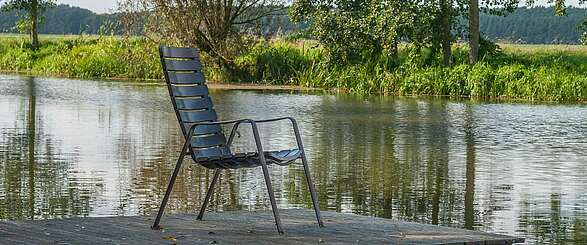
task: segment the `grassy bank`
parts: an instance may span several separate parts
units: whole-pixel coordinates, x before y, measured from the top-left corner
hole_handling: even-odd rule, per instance
[[[137,38],[124,39],[116,37],[78,36],[41,36],[42,45],[37,51],[33,51],[27,40],[20,36],[6,36],[0,36],[0,71],[23,72],[38,75],[48,75],[81,78],[112,78],[145,79],[161,79],[159,57],[153,44],[143,39]]]
[[[453,67],[443,67],[439,65],[439,57],[426,57],[426,53],[415,58],[402,51],[398,62],[385,57],[376,57],[364,63],[341,65],[328,63],[322,49],[312,42],[265,41],[259,43],[246,53],[235,60],[238,71],[229,76],[210,65],[206,72],[211,80],[279,85],[297,85],[341,90],[364,94],[409,95],[436,95],[462,97],[499,98],[550,101],[587,101],[587,47],[547,45],[502,45],[503,52],[472,66],[466,64],[466,47],[455,46]],[[33,52],[22,37],[5,37],[0,37],[0,70],[32,73],[42,75],[56,75],[83,78],[102,78],[161,79],[160,67],[155,44],[139,38],[127,39],[108,37],[88,37],[46,38],[40,50]]]

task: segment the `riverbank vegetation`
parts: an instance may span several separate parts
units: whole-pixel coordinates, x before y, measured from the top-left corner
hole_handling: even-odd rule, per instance
[[[568,7],[565,16],[556,16],[554,7],[537,6],[532,8],[522,7],[505,16],[498,16],[487,13],[480,13],[480,31],[489,39],[495,41],[502,41],[514,43],[539,44],[580,44],[580,37],[584,28],[578,28],[587,16],[587,11],[583,8]],[[39,26],[39,33],[60,35],[99,34],[105,25],[111,25],[113,32],[120,35],[124,34],[124,30],[117,26],[117,14],[98,14],[86,9],[68,5],[60,4],[48,9],[44,14],[43,24]],[[299,25],[294,23],[285,14],[281,16],[273,16],[269,19],[264,19],[261,25],[263,33],[287,33],[307,27],[308,23]],[[19,21],[19,17],[16,11],[4,12],[0,10],[0,33],[11,33],[17,31],[16,25]],[[139,27],[138,34],[144,31]]]
[[[403,2],[339,0],[296,0],[286,5],[283,0],[244,0],[237,2],[230,1],[188,0],[177,3],[165,0],[124,0],[119,2],[116,25],[105,23],[97,36],[80,35],[72,38],[50,38],[40,44],[34,37],[32,42],[17,37],[5,37],[0,44],[0,69],[4,70],[84,78],[162,79],[156,46],[161,44],[199,47],[206,67],[207,78],[214,81],[292,85],[333,89],[363,94],[404,95],[436,95],[440,96],[557,101],[587,101],[587,53],[584,48],[567,48],[571,46],[535,46],[529,47],[496,44],[481,36],[479,22],[480,10],[497,15],[510,14],[521,3],[517,0],[502,0],[480,3],[476,0],[407,1]],[[286,16],[299,28],[284,35],[276,35],[265,27]],[[35,1],[15,0],[4,6],[25,10],[27,6],[35,6]],[[557,15],[565,15],[564,0],[557,0],[554,9]],[[36,23],[24,29],[33,36]],[[126,36],[114,36],[119,32],[122,27]],[[48,6],[54,1],[45,0]],[[21,16],[27,24],[31,21]]]
[[[491,57],[487,56],[475,65],[467,65],[467,46],[463,44],[453,44],[454,66],[441,67],[442,57],[424,49],[418,55],[410,54],[414,51],[406,44],[399,44],[398,60],[393,60],[383,54],[368,61],[341,65],[328,62],[326,50],[315,41],[281,38],[272,40],[260,40],[246,52],[234,59],[235,71],[229,72],[217,65],[203,53],[208,68],[206,72],[209,79],[218,82],[262,83],[272,85],[296,85],[332,89],[365,94],[408,95],[435,95],[461,97],[499,98],[551,101],[587,101],[587,47],[563,45],[528,45],[502,44],[493,48]],[[31,73],[38,75],[64,76],[82,78],[162,79],[156,44],[143,38],[126,38],[106,36],[95,36],[41,37],[42,45],[34,52],[24,36],[0,37],[0,70]]]
[[[61,76],[79,78],[106,78],[139,79],[158,79],[162,78],[160,70],[159,57],[156,51],[156,46],[142,38],[130,38],[95,36],[68,36],[58,37],[53,35],[48,37],[41,36],[41,45],[36,52],[24,36],[16,36],[0,37],[0,70],[7,72],[18,72],[39,75]]]

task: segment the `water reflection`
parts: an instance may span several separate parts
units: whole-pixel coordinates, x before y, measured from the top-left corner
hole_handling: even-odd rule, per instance
[[[100,179],[82,177],[70,172],[70,168],[78,158],[75,154],[64,156],[60,150],[61,142],[55,141],[51,135],[46,133],[44,121],[45,115],[43,111],[38,111],[36,95],[38,89],[34,78],[26,78],[21,81],[26,94],[8,102],[2,101],[3,114],[8,111],[11,115],[3,115],[3,119],[14,118],[11,125],[6,128],[3,120],[0,142],[0,173],[3,177],[0,181],[0,218],[7,219],[26,219],[49,218],[65,216],[83,216],[88,214],[92,208],[90,204],[100,192]]]
[[[475,186],[475,146],[473,113],[470,105],[466,105],[465,110],[465,125],[464,132],[465,130],[466,153],[466,182],[464,202],[465,207],[465,222],[464,227],[467,229],[473,229],[475,222],[475,210],[474,206]]]
[[[222,119],[247,117],[260,118],[291,115],[299,119],[322,209],[526,236],[530,243],[587,242],[587,196],[584,192],[587,181],[587,106],[496,104],[448,101],[439,99],[361,97],[237,91],[212,91]],[[142,215],[155,213],[163,194],[181,143],[180,132],[164,87],[121,83],[0,76],[0,220],[35,219],[76,216]],[[211,210],[252,210],[269,208],[261,170],[225,171],[211,202]],[[212,176],[211,171],[189,164],[181,171],[168,206],[169,212],[196,213]],[[279,206],[283,208],[312,208],[301,165],[271,168]],[[263,139],[270,150],[296,145],[288,123],[262,127]],[[250,131],[244,126],[234,148],[240,150],[254,150]]]

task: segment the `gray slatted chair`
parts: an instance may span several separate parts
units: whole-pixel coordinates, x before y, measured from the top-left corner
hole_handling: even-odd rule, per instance
[[[185,156],[189,154],[195,162],[207,168],[215,169],[214,175],[199,213],[197,219],[201,220],[216,183],[220,176],[222,169],[230,169],[260,167],[262,168],[269,195],[278,232],[283,233],[281,222],[275,199],[267,165],[275,164],[284,166],[293,163],[296,159],[301,159],[319,226],[323,226],[314,185],[311,178],[308,165],[296,120],[290,117],[286,117],[263,120],[244,119],[227,121],[218,121],[202,71],[202,67],[197,49],[160,46],[159,51],[166,82],[171,98],[185,141],[154,223],[152,229],[160,229],[159,223]],[[257,124],[280,121],[289,120],[292,124],[297,143],[297,149],[274,151],[264,151],[260,139]],[[239,125],[244,123],[251,126],[257,151],[245,153],[233,153],[230,148]],[[221,126],[225,124],[233,125],[231,132],[227,141]]]

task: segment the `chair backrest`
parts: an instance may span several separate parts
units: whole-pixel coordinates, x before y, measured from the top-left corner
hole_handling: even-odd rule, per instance
[[[165,78],[169,92],[184,138],[187,137],[188,131],[193,123],[200,122],[213,122],[218,120],[209,93],[202,70],[202,65],[199,58],[199,53],[197,49],[160,46],[159,50]],[[204,125],[196,127],[194,135],[190,140],[192,156],[195,160],[204,157],[214,157],[232,154],[227,145],[227,141],[220,125]]]

